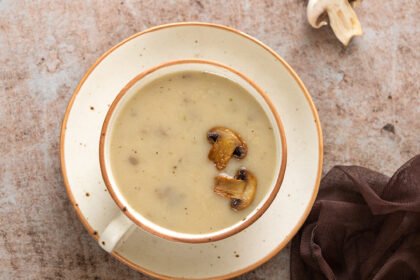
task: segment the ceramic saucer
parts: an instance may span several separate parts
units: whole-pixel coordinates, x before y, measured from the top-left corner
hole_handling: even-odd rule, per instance
[[[181,243],[160,239],[137,228],[111,255],[138,271],[161,279],[222,279],[234,277],[253,269],[267,261],[281,250],[291,239],[305,220],[314,202],[318,189],[322,164],[322,133],[316,109],[302,82],[288,64],[271,49],[252,37],[228,27],[206,23],[176,23],[155,27],[134,35],[107,51],[87,72],[75,90],[65,114],[61,134],[61,160],[63,177],[69,197],[80,219],[91,235],[96,239],[106,226],[120,211],[106,190],[100,171],[99,160],[99,141],[102,124],[109,106],[120,91],[134,76],[151,67],[166,61],[195,58],[218,61],[244,73],[263,89],[270,97],[282,119],[286,137],[288,157],[285,176],[280,191],[270,207],[261,218],[245,230],[229,238],[212,243],[198,244]]]

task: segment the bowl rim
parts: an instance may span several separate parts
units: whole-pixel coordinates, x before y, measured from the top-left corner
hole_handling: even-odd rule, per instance
[[[101,131],[99,145],[99,156],[100,168],[102,176],[109,193],[114,201],[120,209],[131,221],[144,230],[161,238],[173,241],[188,243],[201,243],[212,242],[224,239],[238,233],[251,225],[260,218],[273,202],[279,191],[284,178],[287,161],[287,148],[285,132],[281,119],[274,105],[269,97],[255,82],[239,71],[227,65],[215,61],[200,59],[181,59],[179,60],[173,60],[161,63],[146,70],[137,75],[126,84],[114,99],[106,114]],[[181,236],[176,236],[177,231],[171,230],[169,231],[175,234],[164,233],[153,227],[146,224],[136,217],[126,203],[120,199],[116,192],[117,186],[111,182],[112,171],[108,163],[109,161],[106,150],[107,149],[106,140],[113,126],[110,124],[119,106],[126,95],[138,82],[159,70],[178,65],[184,65],[187,64],[205,64],[221,68],[227,70],[236,75],[249,84],[261,96],[268,107],[274,119],[273,125],[277,126],[279,132],[276,136],[276,142],[280,144],[280,149],[277,153],[281,151],[281,158],[276,161],[276,165],[280,162],[280,168],[275,171],[274,187],[270,186],[269,195],[265,194],[263,200],[257,204],[256,208],[247,216],[245,221],[236,223],[224,229],[214,232],[214,233],[191,235],[191,237]],[[183,234],[181,231],[177,234]]]

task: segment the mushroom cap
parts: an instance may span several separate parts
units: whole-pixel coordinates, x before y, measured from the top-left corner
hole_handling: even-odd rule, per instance
[[[255,176],[251,172],[244,168],[241,168],[237,173],[237,175],[235,175],[235,179],[242,175],[242,180],[246,181],[246,185],[243,193],[241,198],[239,198],[239,202],[236,202],[233,206],[231,202],[231,207],[235,210],[241,210],[249,206],[253,201],[255,197],[257,186],[257,180]]]

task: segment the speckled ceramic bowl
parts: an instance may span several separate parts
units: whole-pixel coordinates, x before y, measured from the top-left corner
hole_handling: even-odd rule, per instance
[[[170,240],[192,243],[212,242],[226,238],[243,230],[257,220],[269,207],[279,191],[285,172],[287,155],[286,140],[282,123],[273,103],[260,87],[243,74],[232,68],[217,62],[205,60],[189,59],[164,62],[141,73],[131,80],[120,92],[112,104],[105,118],[100,141],[100,162],[103,178],[110,194],[120,209],[122,215],[126,215],[133,222],[141,228],[157,236]],[[190,234],[178,232],[164,228],[154,223],[133,209],[126,200],[120,191],[113,175],[110,159],[110,137],[115,119],[120,109],[143,87],[155,79],[168,74],[190,70],[213,73],[228,78],[246,90],[258,102],[265,112],[271,124],[276,139],[275,148],[277,152],[276,165],[276,173],[267,192],[261,201],[246,218],[228,227],[215,232],[199,234]],[[129,224],[117,222],[121,219],[116,217],[117,225],[110,224],[105,231],[108,239],[102,238],[100,243],[106,250],[111,251],[118,242],[116,235],[121,237],[125,236],[123,227],[127,231],[131,229]]]
[[[254,223],[241,232],[219,241],[196,244],[181,243],[160,238],[136,227],[133,231],[111,254],[122,262],[139,271],[161,279],[224,279],[234,277],[251,270],[267,261],[285,247],[304,222],[315,200],[320,180],[322,163],[322,134],[317,112],[308,92],[294,71],[283,59],[267,46],[252,37],[228,27],[206,23],[176,23],[155,27],[134,35],[109,50],[90,68],[76,89],[65,114],[61,134],[61,159],[63,176],[70,200],[82,222],[93,237],[99,241],[107,225],[121,212],[110,196],[102,178],[99,161],[99,143],[102,125],[109,107],[122,88],[134,77],[145,70],[167,61],[183,59],[201,59],[219,62],[238,70],[259,85],[269,97],[282,118],[286,137],[288,157],[286,170],[281,188],[268,210]]]

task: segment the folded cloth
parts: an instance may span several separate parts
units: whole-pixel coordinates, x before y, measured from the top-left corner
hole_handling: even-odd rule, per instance
[[[304,225],[292,241],[290,271],[292,280],[311,279],[349,279],[353,280],[364,279],[395,279],[399,280],[412,279],[420,279],[420,156],[419,154],[401,167],[390,179],[386,176],[362,167],[354,166],[336,166],[323,178],[317,199]]]

